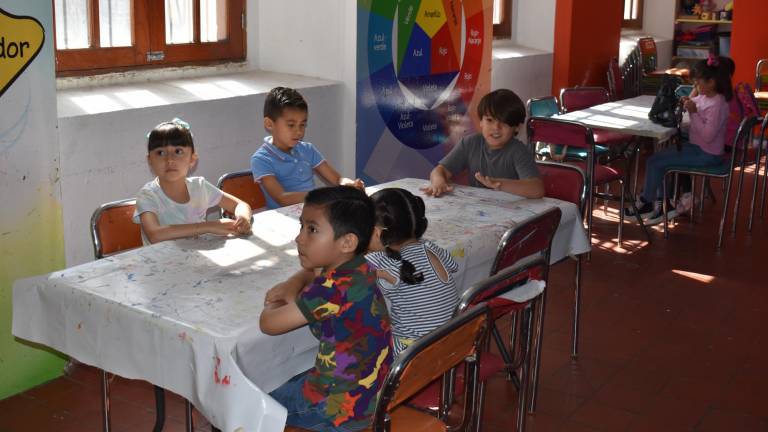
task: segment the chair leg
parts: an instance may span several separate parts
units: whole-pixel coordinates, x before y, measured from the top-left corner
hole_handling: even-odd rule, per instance
[[[740,172],[738,186],[736,192],[736,196],[734,206],[733,218],[732,225],[732,233],[734,236],[736,231],[738,220],[738,215],[741,195],[744,179],[745,174],[744,169],[745,169],[746,161],[747,147],[743,150],[740,161]],[[750,132],[748,142],[752,142],[752,136]]]
[[[691,199],[690,216],[689,214],[691,224],[695,224],[695,207],[696,185],[696,177],[695,175],[691,175]]]
[[[185,409],[186,431],[189,432],[194,432],[194,425],[192,413],[192,404],[187,400],[185,400]]]
[[[578,345],[579,329],[580,309],[581,287],[581,255],[575,257],[576,261],[575,280],[574,303],[574,312],[572,328],[572,357],[575,358],[578,356]]]
[[[110,407],[110,397],[109,382],[106,370],[100,370],[101,380],[101,392],[102,414],[102,428],[104,432],[110,432],[111,428]]]
[[[721,249],[724,232],[725,225],[727,217],[728,205],[730,196],[732,179],[733,179],[733,171],[728,176],[724,182],[725,191],[725,195],[723,204],[723,208],[721,218],[718,235],[717,249]],[[737,151],[734,148],[733,151]]]
[[[482,418],[484,406],[484,402],[486,390],[486,382],[482,380],[479,384],[478,399],[476,403],[476,410],[475,414],[474,423],[471,428],[476,432],[480,432],[482,425]]]
[[[621,192],[620,195],[619,219],[618,234],[618,244],[620,248],[622,244],[623,235],[624,215],[625,199],[625,195],[626,195],[623,181],[620,181]]]
[[[760,217],[762,218],[764,217],[764,213],[766,194],[766,187],[768,184],[768,153],[766,156],[766,163],[764,168],[764,172],[762,186],[761,190],[760,209]]]
[[[630,205],[632,207],[635,217],[637,221],[644,233],[649,243],[651,243],[652,239],[647,227],[644,223],[638,210],[633,199],[629,199]],[[627,194],[628,192],[622,183],[622,194]]]
[[[507,378],[509,381],[513,381],[514,372],[512,369],[514,362],[513,355],[510,354],[510,350],[507,349],[505,345],[502,337],[497,327],[494,322],[491,327],[491,331],[496,344],[501,356],[505,363],[507,371]],[[513,329],[514,332],[514,326]]]
[[[747,231],[751,233],[752,229],[753,221],[755,205],[757,193],[759,175],[760,171],[761,154],[762,148],[762,142],[758,146],[756,152],[756,156],[754,176],[753,183],[752,195],[750,205],[750,213],[749,215]]]
[[[536,392],[535,388],[538,377],[536,360],[531,363],[532,346],[533,338],[533,318],[532,316],[534,309],[533,305],[529,305],[523,312],[523,323],[521,329],[521,341],[524,345],[525,353],[523,359],[520,377],[521,381],[521,386],[518,398],[518,408],[517,431],[524,431],[527,414],[526,410],[529,382],[531,386],[531,405],[530,412],[535,411],[535,406]],[[542,313],[543,311],[543,298],[539,298],[542,304]],[[539,351],[538,345],[535,351]],[[539,334],[541,333],[542,329],[540,329]]]
[[[543,342],[543,320],[545,315],[546,303],[546,288],[538,302],[538,311],[534,311],[536,320],[535,327],[536,336],[535,347],[533,354],[533,359],[529,369],[531,370],[530,383],[530,397],[529,412],[535,412],[537,400],[537,393],[541,360],[541,354]],[[528,343],[525,338],[521,336],[521,343]],[[521,394],[525,394],[522,390],[525,386],[521,384]],[[528,338],[532,337],[532,332],[529,331]],[[521,329],[526,327],[525,321]],[[528,355],[530,361],[530,349]],[[530,326],[530,322],[526,325]]]
[[[663,218],[663,226],[664,238],[667,239],[668,237],[668,226],[667,203],[668,199],[667,180],[667,176],[669,173],[668,171],[664,176],[664,181],[662,182],[663,194],[662,208]]]
[[[155,403],[156,409],[155,423],[153,429],[154,432],[162,432],[164,427],[165,417],[165,392],[163,388],[158,386],[154,386]]]
[[[703,208],[705,197],[705,193],[710,194],[708,195],[713,195],[713,190],[712,192],[709,177],[704,176],[702,180],[702,186],[700,194],[699,205],[699,210],[700,214],[703,214]]]

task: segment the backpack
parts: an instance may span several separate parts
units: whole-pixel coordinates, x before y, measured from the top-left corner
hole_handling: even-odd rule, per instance
[[[732,146],[740,124],[742,120],[746,117],[752,116],[759,117],[760,113],[759,107],[750,85],[744,82],[739,82],[734,88],[733,96],[729,104],[729,116],[726,124],[725,145]]]
[[[675,128],[679,128],[680,116],[682,109],[679,103],[679,98],[676,94],[675,91],[682,82],[680,77],[672,75],[665,75],[660,88],[655,98],[648,116],[651,121],[666,127]]]

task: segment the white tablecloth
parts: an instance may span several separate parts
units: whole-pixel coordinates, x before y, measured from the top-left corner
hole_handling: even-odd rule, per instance
[[[317,343],[306,327],[275,337],[261,334],[258,322],[265,292],[300,268],[294,245],[301,205],[255,214],[252,237],[244,238],[203,237],[165,242],[45,275],[16,281],[13,288],[13,335],[52,347],[79,360],[127,378],[143,379],[186,397],[216,426],[225,431],[282,431],[287,412],[266,394],[313,364]],[[453,194],[439,199],[425,197],[430,226],[425,236],[451,251],[461,267],[456,282],[461,288],[487,276],[501,233],[515,224],[556,205],[564,211],[553,245],[552,262],[590,250],[576,205],[551,199],[531,200],[489,190],[458,187]],[[427,181],[406,179],[368,189],[372,191],[385,186],[396,186],[415,191]]]
[[[647,116],[656,97],[647,95],[642,95],[636,97],[598,105],[592,107],[555,116],[554,118],[579,122],[594,128],[611,130],[632,135],[654,138],[658,142],[663,142],[671,138],[676,132],[676,128],[668,128],[652,122]]]

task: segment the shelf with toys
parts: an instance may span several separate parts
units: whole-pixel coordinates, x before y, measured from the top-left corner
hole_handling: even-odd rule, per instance
[[[675,36],[674,40],[672,65],[677,66],[683,62],[687,67],[693,61],[707,57],[711,53],[730,56],[730,36],[733,8],[733,0],[678,0],[675,23]]]

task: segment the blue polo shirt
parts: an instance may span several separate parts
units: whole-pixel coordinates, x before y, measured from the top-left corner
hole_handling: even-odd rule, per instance
[[[300,192],[309,191],[315,188],[314,177],[314,169],[324,161],[324,157],[311,143],[301,141],[287,154],[273,145],[271,136],[264,138],[264,144],[251,156],[251,169],[254,181],[260,183],[265,196],[268,208],[272,209],[281,207],[267,192],[261,184],[261,179],[266,176],[274,176],[286,192]]]

